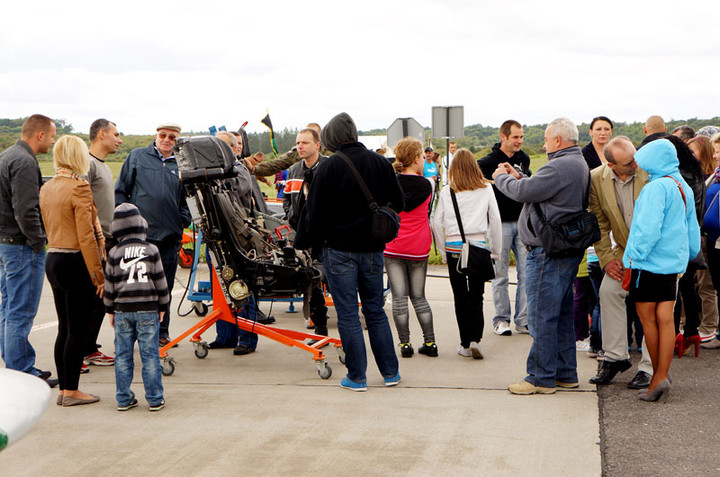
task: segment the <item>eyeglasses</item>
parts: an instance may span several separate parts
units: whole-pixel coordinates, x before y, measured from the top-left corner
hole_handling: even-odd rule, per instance
[[[174,141],[179,137],[173,134],[168,134],[163,132],[159,132],[161,133],[158,133],[158,137],[161,139],[169,138],[172,141]]]

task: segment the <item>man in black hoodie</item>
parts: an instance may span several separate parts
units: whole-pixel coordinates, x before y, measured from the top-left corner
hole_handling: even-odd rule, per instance
[[[383,156],[369,150],[358,141],[357,128],[349,115],[340,112],[322,129],[321,140],[324,147],[336,153],[321,163],[317,168],[298,227],[295,248],[311,248],[315,252],[321,252],[321,258],[338,317],[338,328],[345,353],[345,362],[348,372],[340,383],[342,387],[356,391],[367,391],[366,376],[367,358],[363,332],[358,313],[358,291],[373,353],[386,386],[396,385],[400,380],[397,357],[394,349],[392,333],[383,306],[383,251],[386,243],[371,236],[371,210],[354,174],[341,155],[347,156],[364,180],[375,201],[380,205],[388,204],[399,213],[404,205],[403,194],[392,166]]]
[[[528,333],[527,309],[525,287],[525,263],[527,252],[518,235],[518,220],[523,204],[507,197],[493,185],[493,188],[502,220],[503,238],[502,256],[496,264],[496,276],[492,283],[493,298],[495,313],[493,320],[494,333],[503,336],[508,336],[512,334],[510,327],[511,307],[508,289],[508,274],[510,251],[514,253],[517,271],[517,281],[514,319],[516,332],[521,333]],[[490,154],[477,161],[484,176],[490,179],[500,163],[508,162],[516,169],[527,176],[531,176],[529,156],[521,149],[524,132],[521,124],[514,120],[507,120],[500,127],[500,143],[495,143]]]

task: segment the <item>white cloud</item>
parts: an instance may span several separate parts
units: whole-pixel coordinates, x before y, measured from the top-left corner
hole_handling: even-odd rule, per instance
[[[30,3],[5,5],[6,21],[0,32],[0,115],[14,118],[39,112],[67,120],[83,132],[96,117],[110,117],[125,133],[151,133],[159,121],[176,120],[186,129],[203,130],[214,124],[235,128],[247,120],[251,131],[263,131],[259,121],[269,108],[276,129],[301,127],[310,121],[324,122],[342,110],[352,115],[361,129],[388,127],[396,117],[412,117],[429,127],[432,105],[464,105],[466,124],[497,125],[510,116],[529,124],[546,122],[563,115],[581,123],[601,113],[619,121],[640,121],[652,113],[669,118],[710,117],[718,115],[720,66],[715,60],[720,43],[716,34],[720,21],[710,0],[693,1],[692,8],[673,2],[635,2],[608,0],[600,3],[512,1],[499,2],[447,0],[338,2],[334,1],[216,2],[177,1],[171,4],[133,1],[117,4],[79,1],[69,5],[40,0]]]

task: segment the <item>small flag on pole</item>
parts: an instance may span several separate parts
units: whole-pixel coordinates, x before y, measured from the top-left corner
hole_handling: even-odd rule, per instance
[[[261,123],[268,127],[270,131],[271,145],[273,152],[276,158],[278,156],[278,152],[272,124],[269,114],[269,112],[267,112],[265,117],[261,121]]]

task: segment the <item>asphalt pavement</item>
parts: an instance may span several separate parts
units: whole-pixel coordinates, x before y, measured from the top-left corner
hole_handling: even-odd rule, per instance
[[[91,366],[91,372],[81,377],[80,389],[102,396],[99,403],[71,408],[55,407],[54,400],[34,430],[0,454],[1,476],[51,475],[278,475],[480,475],[553,476],[638,475],[656,458],[667,465],[659,475],[691,475],[676,471],[676,460],[701,461],[706,472],[696,471],[692,475],[717,475],[718,432],[713,420],[717,413],[718,379],[717,366],[720,352],[701,350],[701,357],[673,361],[673,377],[677,383],[667,404],[640,403],[623,384],[631,378],[634,368],[616,378],[617,384],[597,389],[587,381],[596,372],[596,361],[578,352],[579,388],[550,395],[518,396],[509,394],[506,386],[522,380],[531,339],[528,335],[498,336],[492,332],[492,297],[489,283],[485,292],[485,333],[482,343],[485,359],[474,360],[457,355],[459,340],[448,279],[432,277],[427,281],[427,294],[433,311],[439,357],[418,356],[400,360],[401,384],[387,389],[373,361],[369,358],[367,393],[356,393],[338,387],[345,370],[333,350],[327,350],[333,373],[329,379],[321,379],[309,353],[261,337],[255,354],[234,357],[231,350],[211,350],[205,359],[198,359],[187,340],[169,352],[177,362],[174,374],[164,378],[166,409],[151,414],[143,397],[138,354],[133,388],[141,402],[137,408],[121,413],[115,409],[113,368]],[[37,366],[54,371],[52,352],[57,323],[50,288],[46,283],[31,340],[37,351]],[[288,313],[288,303],[261,303],[262,309],[278,318],[274,326],[304,331],[302,313]],[[183,318],[174,313],[170,333],[176,337],[200,319],[193,313]],[[113,334],[108,324],[104,324],[99,339],[105,353],[113,353]],[[175,283],[173,310],[189,311],[191,304],[182,300],[182,285]],[[422,340],[419,326],[411,312],[411,337],[417,350]],[[330,336],[338,337],[334,312],[330,309]],[[446,275],[445,267],[430,267],[429,275]],[[180,270],[177,278],[186,284],[188,271]],[[203,338],[209,342],[215,337],[212,327]],[[691,453],[699,447],[704,454]]]

